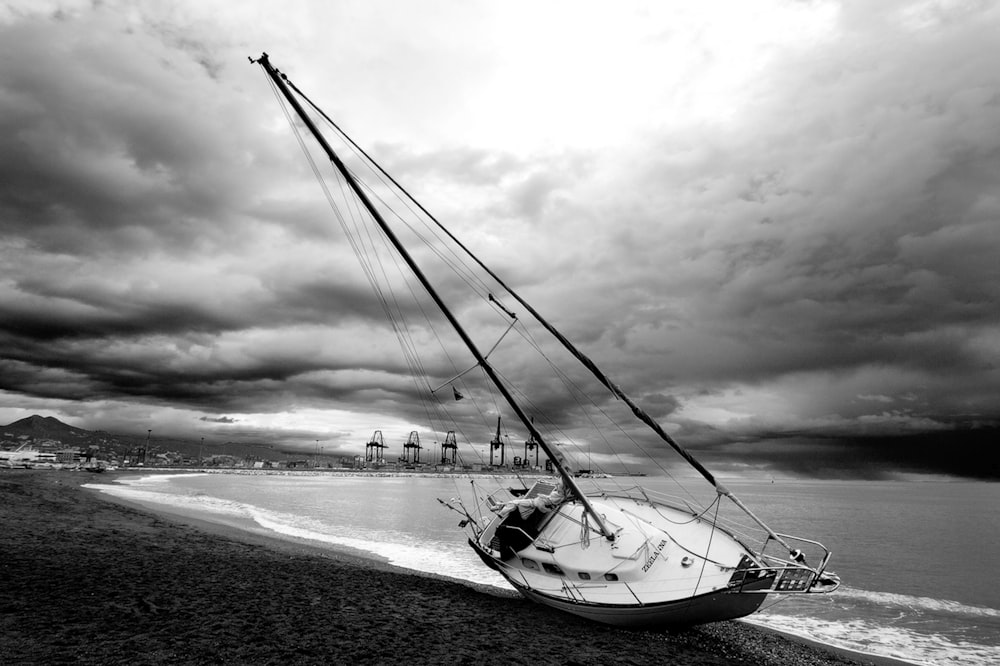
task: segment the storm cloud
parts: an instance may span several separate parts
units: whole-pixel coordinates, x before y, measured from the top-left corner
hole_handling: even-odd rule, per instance
[[[1000,414],[1000,318],[1000,69],[1000,10],[985,2],[861,2],[710,4],[703,9],[641,5],[608,13],[595,4],[552,3],[536,13],[527,4],[435,3],[300,6],[276,16],[259,2],[223,9],[182,2],[165,9],[120,3],[13,3],[0,15],[0,422],[45,412],[85,428],[168,431],[179,436],[248,439],[355,454],[376,427],[399,436],[427,426],[407,365],[259,70],[246,61],[264,50],[467,243],[688,445],[718,466],[844,475],[904,472],[997,476],[947,459],[944,448],[966,461],[988,460]],[[569,401],[545,392],[536,407],[571,418]]]

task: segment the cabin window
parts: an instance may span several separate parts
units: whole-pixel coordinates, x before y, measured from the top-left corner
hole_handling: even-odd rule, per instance
[[[545,571],[552,574],[559,575],[565,575],[561,568],[554,564],[543,562],[542,565]]]
[[[580,579],[585,580],[589,580],[591,579],[591,575],[587,572],[579,572],[578,575]]]
[[[608,581],[618,581],[618,577],[617,574],[611,573],[608,573],[604,574],[604,579]]]
[[[521,562],[524,567],[528,569],[534,570],[538,570],[538,564],[533,560],[526,558],[521,558]]]

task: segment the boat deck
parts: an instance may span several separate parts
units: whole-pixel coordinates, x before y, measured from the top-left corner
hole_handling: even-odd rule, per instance
[[[529,589],[588,603],[647,604],[681,599],[726,589],[737,568],[751,555],[739,542],[707,521],[681,510],[628,497],[600,497],[590,499],[616,537],[611,542],[596,531],[593,521],[588,521],[582,505],[572,502],[563,504],[558,511],[541,517],[537,538],[525,531],[516,551],[510,549],[502,555],[502,572]],[[481,536],[480,544],[494,546],[499,522]]]

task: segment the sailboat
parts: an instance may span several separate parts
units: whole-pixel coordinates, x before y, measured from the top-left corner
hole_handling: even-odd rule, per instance
[[[327,116],[263,54],[250,62],[261,66],[294,131],[311,134],[316,144],[297,138],[318,176],[322,166],[330,170],[339,187],[322,186],[401,344],[422,394],[431,393],[443,411],[449,402],[442,394],[465,404],[482,394],[496,406],[489,419],[502,412],[512,416],[547,457],[553,475],[515,488],[483,489],[485,477],[470,482],[472,496],[438,500],[461,515],[460,527],[467,530],[469,545],[479,558],[525,597],[544,605],[602,623],[636,629],[692,625],[741,617],[757,611],[768,597],[833,592],[841,582],[827,567],[832,553],[818,541],[775,532],[567,338],[467,248]],[[651,437],[658,450],[672,451],[690,475],[665,466],[660,471],[681,485],[697,480],[705,493],[669,494],[651,486],[652,478],[642,474],[644,485],[608,484],[575,476],[566,450],[583,424],[565,416],[544,414],[544,400],[532,401],[531,390],[549,399],[548,384],[520,384],[497,367],[514,330],[549,364],[555,348],[577,366],[577,371],[554,373],[574,396],[586,374],[604,399],[596,402],[599,413],[614,406],[643,427],[644,436],[620,427],[617,434],[628,443]],[[408,282],[407,290],[429,300],[432,311],[402,308],[380,280],[387,272],[385,261],[368,256],[367,244],[375,235],[387,246]],[[473,366],[466,367],[447,356],[457,374],[446,380],[440,355],[430,366],[416,360],[417,344],[431,339],[425,329],[440,325],[452,330],[454,345],[472,355]],[[499,322],[492,347],[476,341],[486,335],[485,317],[473,311],[473,301],[456,296],[459,281],[468,286]],[[421,264],[438,259],[455,273],[434,275]],[[537,368],[508,353],[513,369],[527,373]],[[416,335],[409,331],[408,316],[423,316]],[[401,238],[407,232],[421,245],[411,252]],[[426,231],[402,219],[405,212],[421,219]],[[397,210],[388,202],[389,193],[405,203]],[[464,383],[474,369],[482,384]],[[418,376],[436,374],[437,388]],[[357,232],[356,226],[363,221],[376,231]],[[521,308],[531,316],[530,325],[513,308]],[[547,334],[549,343],[538,343],[537,333]],[[427,250],[437,243],[453,249]],[[595,439],[585,442],[589,457]],[[332,146],[338,140],[346,158]]]

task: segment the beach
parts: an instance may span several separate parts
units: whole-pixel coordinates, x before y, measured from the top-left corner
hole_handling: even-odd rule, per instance
[[[638,664],[715,665],[898,664],[903,662],[838,651],[738,622],[725,622],[668,632],[633,632],[598,625],[533,604],[516,595],[395,568],[374,559],[162,514],[113,500],[79,486],[96,480],[94,474],[59,470],[0,470],[0,663],[11,664],[309,664]]]

